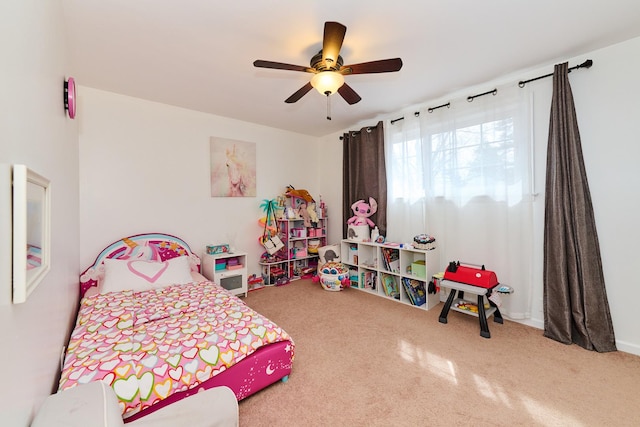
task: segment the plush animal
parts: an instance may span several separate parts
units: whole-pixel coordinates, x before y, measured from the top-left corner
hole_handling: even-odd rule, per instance
[[[316,209],[316,205],[315,201],[313,201],[307,204],[307,210],[309,217],[310,221],[313,227],[317,227],[317,226],[319,219],[317,215]]]
[[[289,185],[286,189],[285,194],[288,197],[297,197],[302,199],[307,202],[312,202],[313,198],[307,190],[301,189],[296,190],[295,188]]]
[[[307,210],[307,206],[306,202],[302,201],[298,207],[298,215],[303,218],[303,222],[305,227],[311,227],[311,220],[309,215],[309,211]]]
[[[365,225],[369,225],[370,227],[374,227],[374,222],[368,218],[377,212],[377,204],[376,200],[371,197],[369,199],[369,203],[367,203],[363,200],[359,200],[352,204],[351,208],[354,214],[355,215],[348,219],[347,224],[356,226]]]

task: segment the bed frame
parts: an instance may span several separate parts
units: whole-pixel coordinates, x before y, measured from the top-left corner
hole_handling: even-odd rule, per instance
[[[142,417],[172,403],[197,393],[203,390],[219,386],[227,386],[233,391],[239,401],[278,381],[286,382],[291,371],[292,361],[290,357],[290,340],[271,344],[261,347],[249,356],[229,368],[192,389],[176,393],[148,408],[126,418],[124,422],[129,422]],[[84,296],[87,291],[98,284],[98,280],[104,275],[104,260],[108,258],[136,258],[144,260],[164,261],[179,256],[189,256],[192,270],[200,272],[200,259],[182,239],[172,235],[157,233],[135,235],[123,238],[109,245],[101,251],[93,264],[83,271],[80,277],[80,298]]]

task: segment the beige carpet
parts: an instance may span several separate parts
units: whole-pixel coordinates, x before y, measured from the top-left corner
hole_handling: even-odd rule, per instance
[[[451,311],[448,324],[438,323],[441,304],[428,312],[352,289],[330,293],[307,279],[279,287],[271,287],[249,293],[244,302],[284,328],[295,339],[296,353],[292,373],[287,383],[280,382],[240,402],[240,426],[612,426],[640,426],[640,357],[621,352],[601,353],[587,351],[575,345],[567,346],[543,337],[542,331],[506,320],[502,325],[489,320],[491,339],[480,338],[478,318]]]

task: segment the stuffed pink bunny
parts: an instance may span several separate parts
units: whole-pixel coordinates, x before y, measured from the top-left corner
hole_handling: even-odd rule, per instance
[[[373,228],[375,223],[368,218],[377,212],[377,202],[371,196],[369,199],[369,204],[365,203],[364,200],[359,200],[352,204],[351,208],[355,215],[348,219],[347,223],[355,226],[364,225],[368,225]]]

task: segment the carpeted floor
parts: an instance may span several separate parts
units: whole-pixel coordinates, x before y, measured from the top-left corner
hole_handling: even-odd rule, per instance
[[[574,345],[567,346],[543,337],[541,330],[506,320],[502,326],[489,320],[491,339],[480,338],[478,318],[451,311],[447,325],[438,323],[441,304],[428,312],[352,289],[331,293],[308,280],[301,280],[282,287],[270,287],[249,293],[244,302],[274,321],[293,337],[297,349],[289,382],[280,382],[240,402],[240,426],[606,426],[640,426],[640,357],[623,352],[601,353],[591,352]]]

